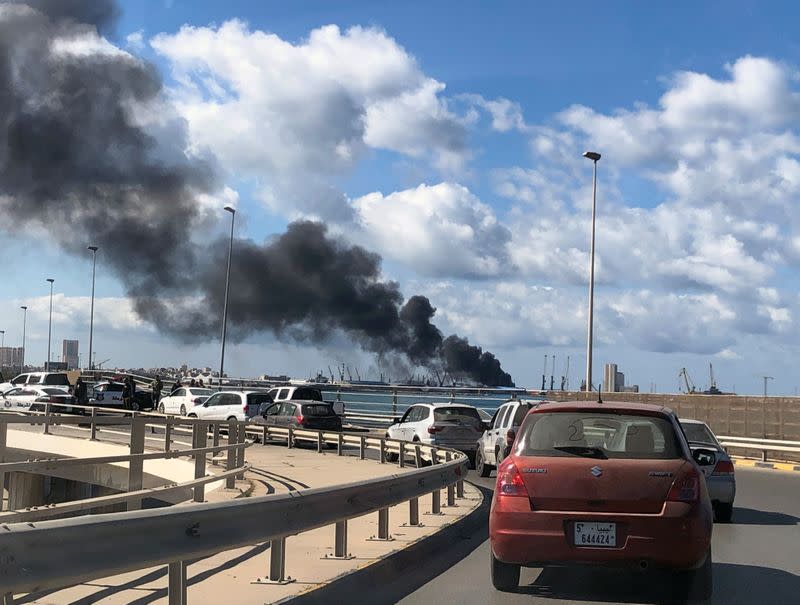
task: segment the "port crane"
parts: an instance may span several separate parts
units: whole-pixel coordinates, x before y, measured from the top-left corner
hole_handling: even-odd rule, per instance
[[[689,376],[688,372],[684,366],[679,373],[678,377],[683,379],[685,383],[687,393],[696,393],[696,388],[693,382]]]

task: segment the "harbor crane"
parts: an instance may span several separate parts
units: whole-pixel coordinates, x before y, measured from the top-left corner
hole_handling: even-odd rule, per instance
[[[686,392],[692,394],[696,392],[696,388],[693,382],[689,376],[688,372],[684,366],[679,373],[678,377],[680,378],[682,377],[685,383],[686,387]]]

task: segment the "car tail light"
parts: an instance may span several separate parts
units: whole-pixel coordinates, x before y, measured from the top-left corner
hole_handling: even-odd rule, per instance
[[[436,426],[429,426],[426,431],[430,434],[434,434],[440,432],[442,429],[442,427]]]
[[[734,466],[732,462],[728,460],[720,460],[716,465],[714,469],[712,474],[718,476],[730,476],[734,475]]]
[[[692,503],[699,500],[700,492],[700,477],[696,471],[691,471],[683,476],[678,478],[673,484],[667,497],[667,501],[680,502],[687,502]]]
[[[516,435],[516,433],[514,429],[509,429],[506,433],[505,440],[506,446],[507,448],[511,448],[514,442]]]
[[[529,497],[528,493],[521,475],[516,467],[513,463],[507,462],[500,466],[498,470],[496,486],[496,494],[503,496],[508,496]]]
[[[298,415],[296,416],[296,420],[301,426],[305,426],[306,422],[306,420],[303,415]]]

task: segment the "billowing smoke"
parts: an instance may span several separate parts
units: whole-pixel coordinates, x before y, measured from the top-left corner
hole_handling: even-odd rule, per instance
[[[124,284],[140,315],[167,333],[187,341],[218,338],[228,242],[222,240],[199,246],[192,237],[203,220],[199,198],[218,189],[214,159],[189,154],[184,122],[171,116],[163,98],[161,81],[154,67],[110,45],[97,33],[112,30],[119,11],[111,0],[18,0],[0,3],[0,210],[18,224],[42,224],[67,252],[83,253],[86,245],[97,244]],[[282,235],[263,244],[243,239],[235,241],[229,307],[229,330],[238,340],[263,330],[302,341],[321,342],[337,331],[343,331],[363,348],[383,356],[403,355],[412,364],[489,385],[509,385],[512,381],[492,355],[456,336],[445,338],[431,321],[436,311],[425,297],[414,296],[404,304],[398,284],[380,278],[380,256],[331,237],[322,224],[296,221]]]

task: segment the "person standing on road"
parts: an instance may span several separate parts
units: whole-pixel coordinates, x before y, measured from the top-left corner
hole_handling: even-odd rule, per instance
[[[160,404],[161,392],[163,388],[163,384],[161,380],[159,375],[156,376],[151,385],[153,401],[153,407],[157,409]]]
[[[196,382],[194,378],[191,378],[190,383],[190,387],[196,387]]]
[[[199,378],[197,386],[200,388],[204,388],[205,386],[202,378]]]
[[[172,388],[170,392],[170,395],[174,395],[174,394],[178,389],[182,388],[182,385],[179,378],[174,383]]]
[[[82,378],[78,377],[75,385],[73,394],[78,405],[87,405],[88,401],[87,392],[87,387],[85,382],[83,382]]]
[[[123,381],[122,398],[124,407],[129,410],[132,409],[132,397],[133,395],[131,387],[131,382],[130,377],[125,377]]]

